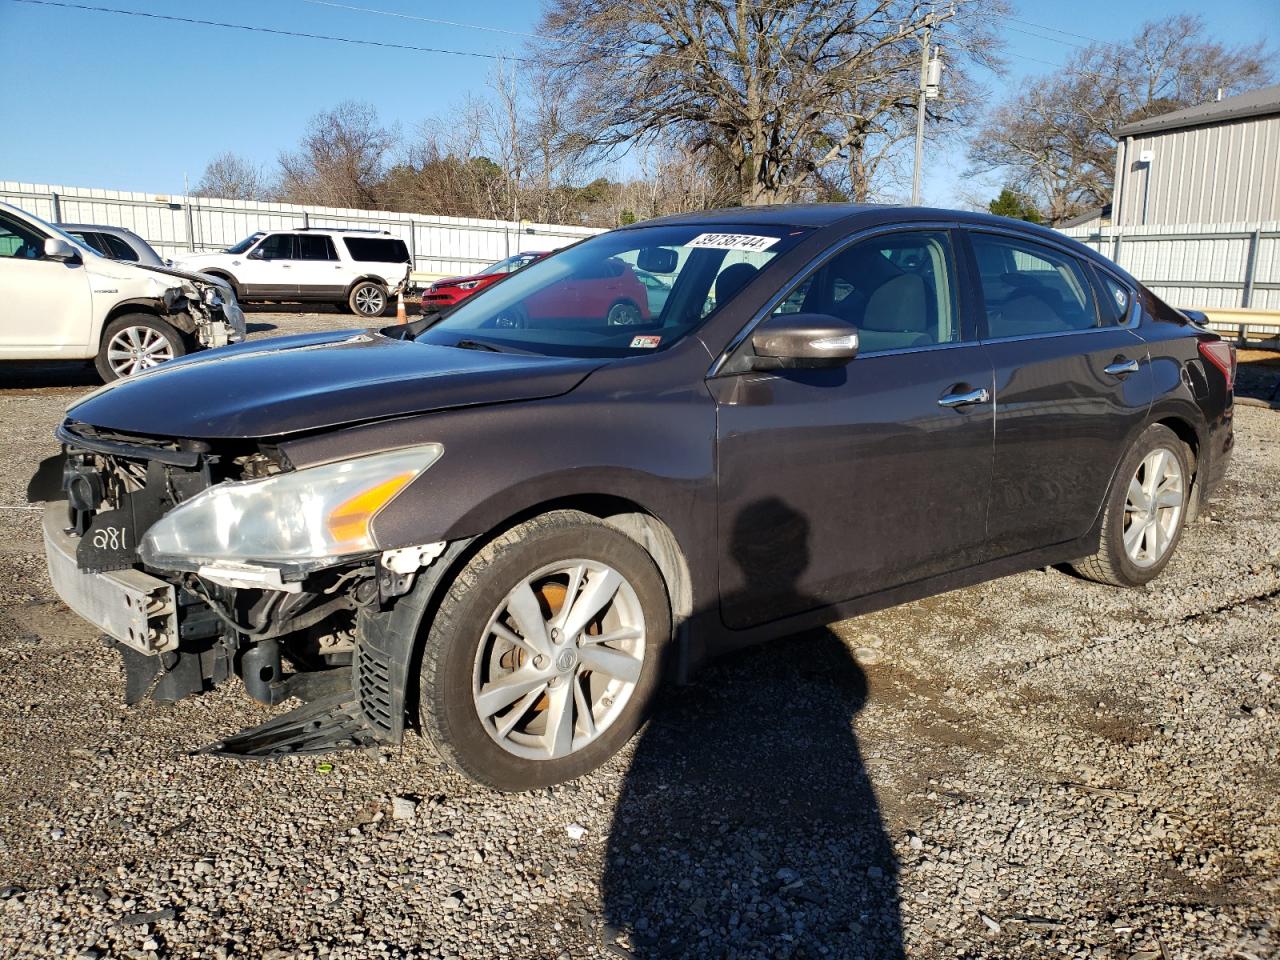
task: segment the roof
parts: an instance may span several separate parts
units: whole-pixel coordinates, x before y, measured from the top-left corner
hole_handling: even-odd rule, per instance
[[[813,203],[809,204],[776,204],[693,211],[640,222],[633,226],[672,225],[682,224],[765,225],[823,227],[857,214],[885,208],[882,204]]]
[[[128,234],[134,236],[138,236],[135,232],[127,228],[113,225],[59,222],[54,225],[64,230],[72,229],[89,230],[106,233],[119,234]]]
[[[1175,130],[1261,116],[1280,115],[1280,85],[1272,85],[1210,103],[1190,107],[1127,124],[1116,132],[1121,137]]]

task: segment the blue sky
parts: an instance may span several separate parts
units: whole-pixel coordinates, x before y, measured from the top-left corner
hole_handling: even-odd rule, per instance
[[[444,114],[470,90],[482,90],[494,60],[330,42],[0,0],[0,48],[6,78],[0,89],[0,179],[180,194],[185,172],[194,184],[211,157],[226,149],[271,166],[279,152],[296,144],[309,116],[348,98],[374,102],[384,120],[410,132],[421,120]],[[994,99],[1026,77],[1046,72],[1069,57],[1081,39],[1040,29],[1046,27],[1111,41],[1124,40],[1146,17],[1183,11],[1203,15],[1210,35],[1231,43],[1278,40],[1266,27],[1277,22],[1274,0],[1196,1],[1160,9],[1134,0],[1074,0],[1070,2],[1015,2],[1015,16],[1042,26],[1009,21],[1007,76],[984,78]],[[520,53],[518,36],[377,15],[304,0],[72,0],[95,5],[368,40],[489,54]],[[534,30],[540,6],[537,0],[446,2],[439,0],[348,0],[352,5],[526,32]],[[926,162],[924,200],[940,205],[958,205],[967,184],[962,149],[931,151]]]

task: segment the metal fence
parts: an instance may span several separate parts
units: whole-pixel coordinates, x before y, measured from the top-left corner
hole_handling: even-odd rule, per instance
[[[1085,226],[1062,229],[1061,233],[1072,237],[1111,258],[1168,303],[1183,307],[1240,309],[1280,312],[1280,220],[1251,224],[1107,227]]]
[[[348,227],[385,230],[405,241],[411,253],[415,272],[430,274],[464,274],[517,252],[555,249],[601,231],[594,228],[548,224],[429,216],[407,213],[154,194],[0,181],[0,199],[53,222],[102,224],[126,227],[146,239],[162,256],[176,258],[185,253],[221,250],[258,230],[287,230],[310,226]]]

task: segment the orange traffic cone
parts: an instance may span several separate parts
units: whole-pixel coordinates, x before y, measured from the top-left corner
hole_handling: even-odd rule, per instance
[[[397,292],[397,306],[396,315],[397,323],[402,324],[408,323],[403,290],[402,286]]]

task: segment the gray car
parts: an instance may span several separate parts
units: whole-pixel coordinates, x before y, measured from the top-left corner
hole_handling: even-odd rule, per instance
[[[105,225],[60,223],[60,228],[104,256],[119,261],[136,263],[146,266],[169,266],[169,262],[164,259],[139,235],[123,227]]]

